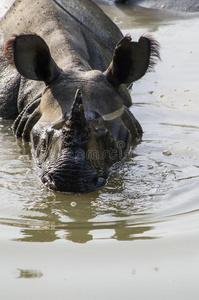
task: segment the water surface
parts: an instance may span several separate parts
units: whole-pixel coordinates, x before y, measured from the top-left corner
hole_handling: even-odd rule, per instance
[[[14,138],[11,128],[12,121],[0,121],[0,261],[1,265],[0,278],[0,288],[3,299],[122,299],[189,299],[194,300],[198,298],[199,252],[199,139],[198,106],[199,84],[199,41],[198,37],[199,19],[197,15],[181,16],[169,15],[146,10],[102,5],[104,9],[122,30],[124,34],[130,33],[136,41],[142,33],[150,33],[160,42],[162,60],[157,66],[154,72],[149,73],[141,80],[133,85],[132,94],[134,103],[132,111],[142,125],[144,131],[143,140],[122,163],[114,166],[106,186],[95,192],[83,195],[69,195],[47,191],[42,185],[37,168],[31,155],[30,149]]]

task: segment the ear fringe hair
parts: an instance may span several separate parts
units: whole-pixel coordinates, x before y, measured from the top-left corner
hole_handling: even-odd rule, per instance
[[[10,39],[4,43],[2,55],[6,57],[7,60],[7,64],[10,65],[14,66],[15,65],[14,58],[14,47],[15,39],[20,36],[23,35],[30,34],[37,35],[37,34],[29,32],[25,32],[27,33],[23,33],[19,35],[13,34],[12,37],[14,37]]]
[[[10,65],[14,65],[14,45],[15,39],[17,36],[18,35],[13,35],[13,38],[12,38],[5,42],[4,47],[3,45],[3,50],[2,55],[4,55],[7,59],[7,64]]]
[[[150,51],[149,66],[147,72],[148,72],[152,71],[158,60],[161,60],[160,53],[160,46],[159,42],[154,39],[151,35],[144,35],[143,37],[147,38],[149,40],[150,44]]]

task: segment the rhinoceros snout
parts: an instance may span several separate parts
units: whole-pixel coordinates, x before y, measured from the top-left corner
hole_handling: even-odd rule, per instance
[[[49,189],[55,191],[59,191],[67,193],[86,193],[91,192],[105,185],[107,177],[99,176],[93,171],[88,172],[88,170],[82,171],[82,172],[78,174],[73,170],[69,170],[71,171],[61,172],[57,171],[59,172],[54,171],[46,172],[42,175],[42,181],[45,186]]]

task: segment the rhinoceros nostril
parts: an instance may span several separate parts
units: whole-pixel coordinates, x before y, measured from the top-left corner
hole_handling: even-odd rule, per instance
[[[57,188],[54,180],[51,174],[47,173],[43,174],[42,178],[41,178],[44,185],[50,189],[52,190],[56,190]]]
[[[94,181],[92,182],[95,187],[95,188],[99,188],[103,186],[104,184],[105,186],[106,179],[103,177],[96,177],[92,180]]]

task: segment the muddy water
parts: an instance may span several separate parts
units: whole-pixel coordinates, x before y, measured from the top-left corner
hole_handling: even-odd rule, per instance
[[[134,84],[132,94],[134,101],[132,111],[143,126],[144,134],[142,143],[136,147],[126,160],[113,168],[107,185],[98,191],[85,195],[68,195],[51,192],[42,187],[39,177],[39,171],[35,165],[29,149],[16,140],[10,128],[11,122],[0,121],[0,280],[1,299],[117,299],[189,299],[194,300],[198,298],[199,252],[199,125],[198,121],[199,98],[199,16],[195,15],[177,17],[142,9],[118,8],[112,6],[101,6],[120,27],[124,34],[129,33],[136,39],[143,33],[150,33],[160,42],[162,60],[155,69],[140,81]]]

